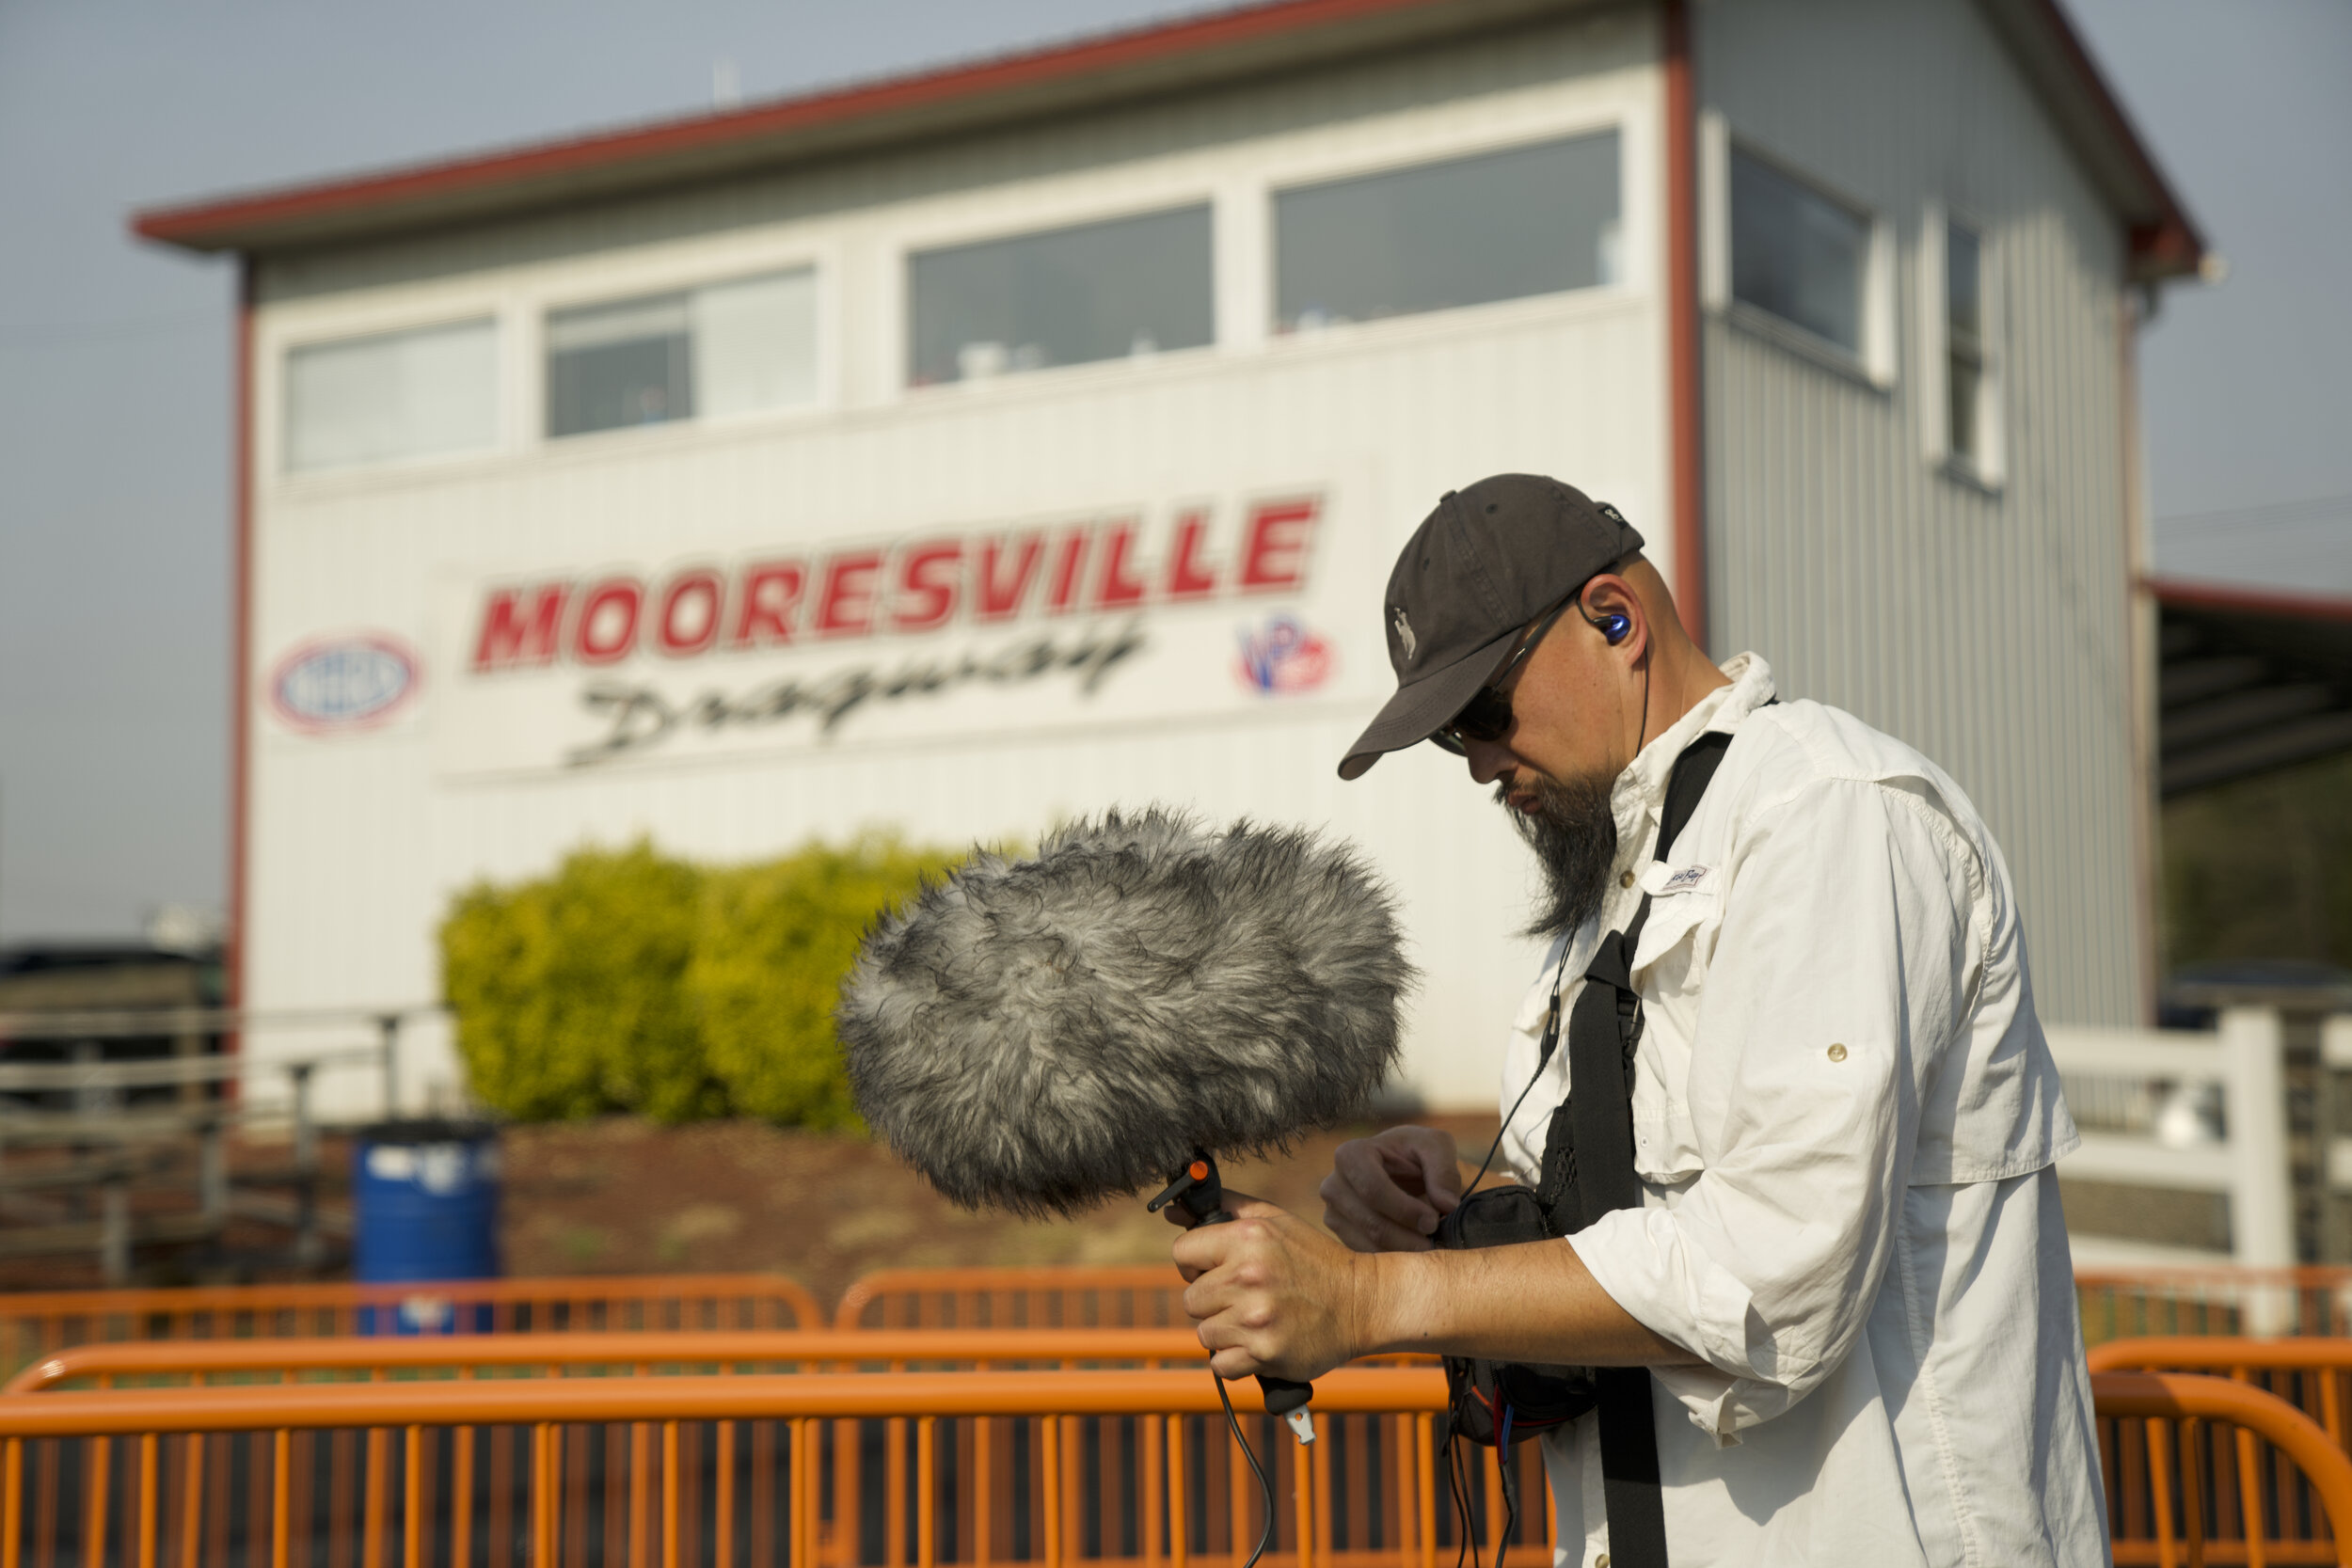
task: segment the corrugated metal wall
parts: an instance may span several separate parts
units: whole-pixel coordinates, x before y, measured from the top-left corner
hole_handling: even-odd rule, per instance
[[[1741,139],[1873,206],[1894,224],[1898,375],[1885,390],[1799,353],[1716,311],[1703,330],[1712,641],[1719,655],[1752,647],[1771,659],[1786,691],[1836,704],[1924,750],[1962,782],[2001,842],[2019,891],[2042,1015],[2065,1022],[2137,1022],[2145,998],[2137,910],[2118,329],[2122,238],[1975,8],[1963,0],[1706,0],[1693,8],[1699,98]],[[1940,472],[1923,454],[1921,378],[1942,372],[1919,362],[1917,249],[1929,202],[1953,203],[1984,226],[2005,301],[2007,481],[1992,493]]]

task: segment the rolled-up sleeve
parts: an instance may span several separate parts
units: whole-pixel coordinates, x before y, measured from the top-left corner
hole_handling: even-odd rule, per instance
[[[1705,1169],[1663,1202],[1611,1213],[1569,1240],[1602,1289],[1651,1330],[1705,1360],[1706,1368],[1659,1369],[1659,1381],[1719,1443],[1789,1408],[1854,1348],[1888,1265],[1926,1087],[1948,1047],[1970,966],[1972,878],[1968,852],[1930,795],[1903,782],[1836,779],[1811,783],[1788,800],[1758,813],[1731,859],[1724,913],[1708,958],[1684,1092]]]

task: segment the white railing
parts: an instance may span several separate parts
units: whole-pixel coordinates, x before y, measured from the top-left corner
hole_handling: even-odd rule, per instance
[[[2052,1026],[2047,1031],[2052,1052],[2084,1126],[2081,1148],[2059,1165],[2061,1177],[2138,1187],[2217,1194],[2227,1198],[2231,1251],[2206,1253],[2208,1259],[2269,1268],[2296,1262],[2293,1182],[2286,1123],[2282,1025],[2275,1009],[2235,1006],[2222,1011],[2217,1032]],[[2078,1252],[2099,1244],[2095,1236],[2077,1238]],[[2132,1114],[2102,1117],[2098,1111],[2120,1105]]]

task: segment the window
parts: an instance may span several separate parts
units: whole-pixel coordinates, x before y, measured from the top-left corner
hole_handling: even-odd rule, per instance
[[[484,319],[294,347],[286,356],[285,466],[291,472],[323,470],[486,449],[497,440],[495,323]]]
[[[1938,201],[1927,203],[1917,256],[1921,378],[1919,404],[1926,457],[1958,475],[1988,487],[2001,484],[2004,460],[2001,421],[2000,293],[1994,257],[1981,228],[1951,217]]]
[[[1275,200],[1277,272],[1275,329],[1286,332],[1615,283],[1622,274],[1618,135],[1614,131],[1278,192]]]
[[[1730,288],[1733,298],[1795,325],[1860,360],[1865,355],[1866,288],[1869,270],[1872,227],[1869,217],[1733,147],[1729,154],[1730,213]]]
[[[1947,365],[1947,453],[1976,467],[1983,456],[1983,402],[1987,387],[1979,238],[1973,230],[1954,222],[1946,229],[1945,299]]]
[[[693,418],[717,417],[811,403],[817,395],[814,272],[801,269],[692,290],[553,311],[547,320],[548,434],[559,436]]]
[[[923,386],[1208,345],[1215,340],[1211,208],[1203,205],[917,253],[910,261],[909,383]]]

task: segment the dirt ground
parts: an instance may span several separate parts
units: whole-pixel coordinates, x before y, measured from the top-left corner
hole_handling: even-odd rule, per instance
[[[501,1240],[506,1273],[517,1276],[776,1272],[800,1280],[829,1308],[857,1275],[882,1267],[1166,1262],[1172,1230],[1137,1200],[1110,1202],[1073,1221],[1036,1222],[956,1210],[884,1148],[860,1135],[811,1132],[737,1121],[665,1128],[631,1118],[507,1128],[501,1137],[504,1180]],[[341,1259],[324,1271],[296,1275],[287,1263],[285,1229],[241,1217],[217,1245],[141,1249],[135,1259],[135,1284],[160,1286],[348,1277]],[[1228,1164],[1227,1183],[1319,1219],[1318,1185],[1339,1143],[1386,1124],[1368,1123],[1303,1138],[1288,1159]],[[79,1290],[101,1284],[96,1258],[81,1253],[0,1261],[0,1290]],[[323,1141],[322,1212],[348,1216],[349,1144],[334,1137]],[[1482,1156],[1496,1128],[1491,1117],[1417,1117],[1451,1130],[1470,1158]],[[284,1144],[232,1148],[231,1169],[253,1174],[286,1165]],[[143,1216],[193,1209],[193,1189],[143,1192],[134,1207]]]
[[[882,1267],[1165,1262],[1172,1231],[1140,1201],[1110,1203],[1074,1221],[1035,1222],[960,1211],[935,1193],[884,1148],[859,1136],[783,1131],[747,1122],[665,1129],[616,1119],[510,1130],[504,1144],[507,1205],[503,1230],[508,1272],[517,1275],[772,1271],[794,1276],[830,1306],[858,1275]],[[1316,1189],[1339,1143],[1379,1123],[1308,1137],[1286,1160],[1232,1163],[1223,1171],[1229,1185],[1320,1218]],[[1495,1122],[1470,1117],[1422,1118],[1453,1130],[1466,1150],[1483,1154]]]

